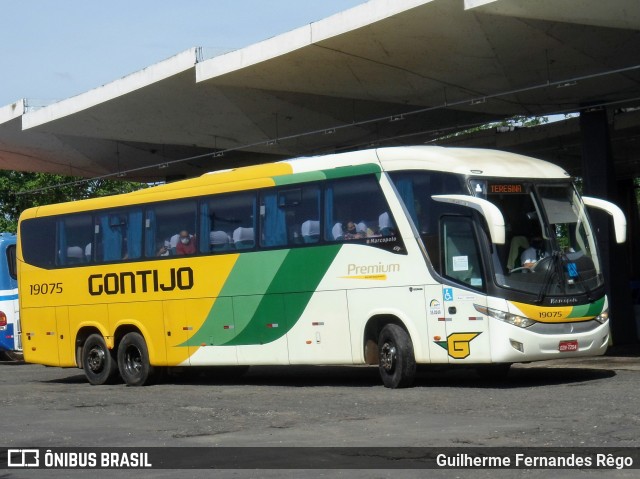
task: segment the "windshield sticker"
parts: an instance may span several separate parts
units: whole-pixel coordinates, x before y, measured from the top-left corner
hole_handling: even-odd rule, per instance
[[[570,278],[574,278],[578,277],[578,269],[576,263],[567,263],[566,265],[568,274]]]
[[[469,268],[468,256],[455,256],[452,258],[453,262],[453,271],[467,271]]]

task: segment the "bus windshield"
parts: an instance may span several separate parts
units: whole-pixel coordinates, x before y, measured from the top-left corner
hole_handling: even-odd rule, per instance
[[[603,285],[603,275],[596,248],[595,239],[584,205],[572,183],[539,183],[471,180],[471,188],[476,196],[481,196],[499,207],[503,213],[507,230],[507,240],[504,247],[493,247],[493,263],[496,283],[502,287],[538,295],[541,299],[546,296],[586,294]]]

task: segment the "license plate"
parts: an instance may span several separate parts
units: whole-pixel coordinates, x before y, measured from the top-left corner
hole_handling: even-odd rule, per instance
[[[578,341],[576,340],[571,340],[569,341],[560,341],[559,346],[559,351],[562,352],[567,352],[578,351]]]

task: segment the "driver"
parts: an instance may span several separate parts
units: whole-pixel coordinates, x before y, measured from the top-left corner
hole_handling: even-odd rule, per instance
[[[537,261],[543,257],[543,243],[542,238],[538,237],[534,237],[531,241],[529,247],[523,251],[520,257],[521,265],[526,268],[531,268]]]

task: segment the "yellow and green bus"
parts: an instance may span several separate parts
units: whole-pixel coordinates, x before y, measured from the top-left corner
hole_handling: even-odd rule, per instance
[[[536,159],[498,151],[419,146],[376,149],[291,160],[206,174],[200,177],[110,197],[37,207],[21,215],[17,256],[24,357],[27,362],[83,369],[90,384],[110,383],[121,378],[129,386],[145,385],[167,367],[210,366],[377,364],[385,387],[411,386],[418,364],[472,365],[483,372],[506,373],[511,363],[603,354],[609,342],[608,308],[601,263],[585,205],[604,209],[613,216],[618,240],[624,242],[625,220],[619,208],[603,200],[580,197],[569,175],[557,166]]]

